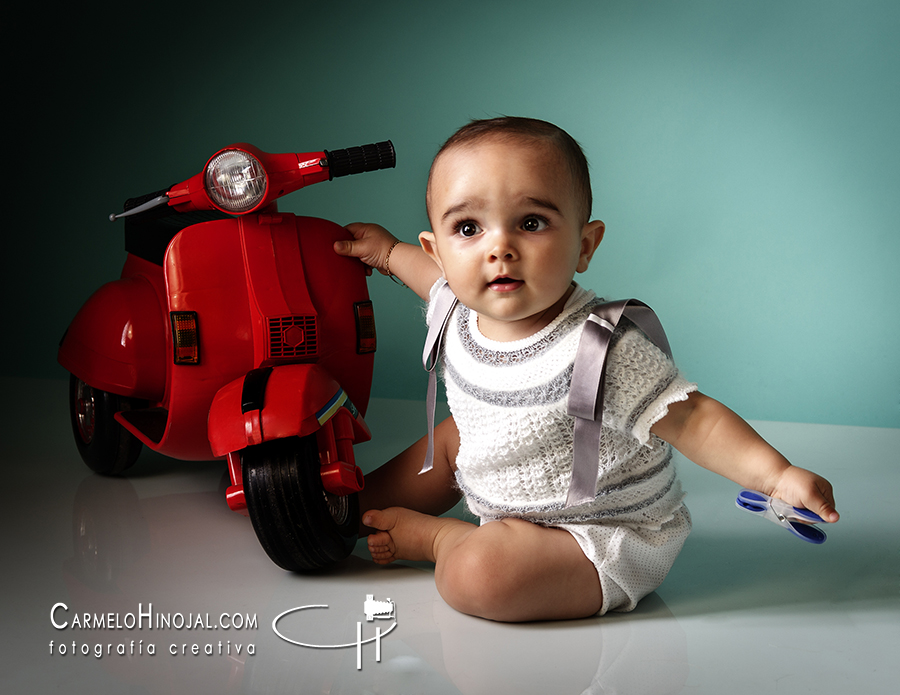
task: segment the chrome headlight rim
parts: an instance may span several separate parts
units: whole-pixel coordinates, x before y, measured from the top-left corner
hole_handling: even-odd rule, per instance
[[[204,185],[208,196],[215,206],[227,213],[240,214],[248,212],[256,208],[265,197],[268,187],[268,179],[265,169],[259,159],[249,152],[236,148],[229,148],[221,151],[212,157],[205,168]]]

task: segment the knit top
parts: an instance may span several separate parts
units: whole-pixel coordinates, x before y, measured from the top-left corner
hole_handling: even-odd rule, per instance
[[[594,294],[576,285],[562,312],[544,329],[522,340],[497,343],[481,334],[476,314],[460,303],[454,309],[446,330],[440,366],[449,405],[461,437],[456,478],[471,510],[484,520],[514,516],[548,525],[610,519],[656,529],[670,519],[684,497],[672,463],[671,447],[650,433],[650,427],[667,413],[669,403],[685,400],[697,386],[686,381],[671,362],[641,331],[624,318],[614,335],[608,355],[596,495],[593,501],[563,509],[572,473],[574,419],[565,410],[581,329],[592,307],[601,302]],[[432,290],[432,300],[444,280],[440,280]],[[431,303],[426,320],[431,321]]]

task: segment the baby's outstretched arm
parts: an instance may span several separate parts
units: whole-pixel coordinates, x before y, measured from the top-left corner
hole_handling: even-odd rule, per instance
[[[836,522],[839,518],[835,505],[831,483],[810,471],[795,466],[766,442],[739,416],[717,401],[698,392],[691,394],[688,400],[670,405],[668,414],[651,428],[652,432],[669,443],[688,458],[703,467],[720,474],[745,487],[782,499],[792,505],[809,509],[828,522]]]
[[[420,246],[399,241],[385,228],[375,224],[363,223],[353,223],[345,227],[355,239],[351,241],[339,241],[334,244],[335,252],[341,255],[359,258],[363,263],[385,275],[393,275],[424,299],[428,300],[430,289],[441,275],[441,270],[424,252]]]

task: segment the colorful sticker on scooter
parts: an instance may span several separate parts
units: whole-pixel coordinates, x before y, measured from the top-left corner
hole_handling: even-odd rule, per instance
[[[359,411],[349,399],[343,389],[339,389],[329,402],[320,410],[316,414],[317,421],[322,425],[334,416],[340,407],[344,407],[348,410],[353,418],[357,419],[359,415]]]
[[[323,408],[316,413],[316,417],[320,425],[322,425],[330,419],[347,400],[347,396],[343,389],[339,389],[336,393]]]

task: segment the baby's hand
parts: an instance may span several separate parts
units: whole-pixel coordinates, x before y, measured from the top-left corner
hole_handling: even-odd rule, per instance
[[[770,495],[783,500],[793,506],[805,508],[819,515],[824,521],[832,523],[838,521],[839,515],[835,509],[832,486],[827,480],[812,472],[792,465],[783,472]]]
[[[377,224],[361,223],[353,223],[345,227],[355,239],[351,240],[340,241],[334,242],[334,250],[338,255],[356,257],[369,267],[368,274],[370,274],[373,267],[383,274],[387,274],[386,263],[389,251],[397,240],[389,231]]]

